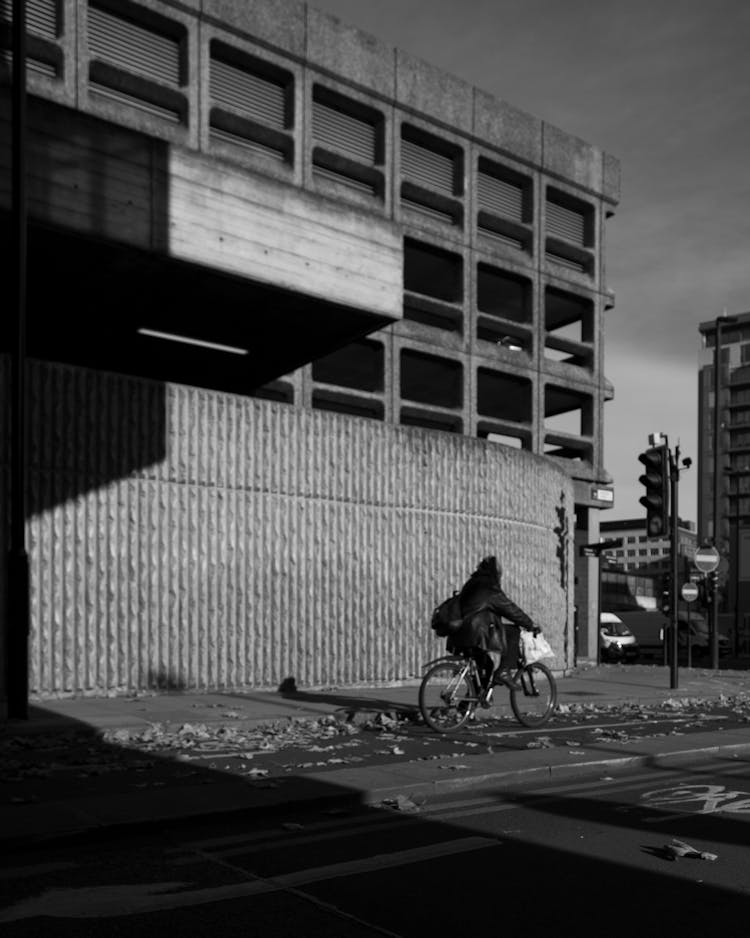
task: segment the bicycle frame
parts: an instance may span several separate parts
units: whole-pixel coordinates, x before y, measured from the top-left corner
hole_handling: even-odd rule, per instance
[[[526,672],[526,662],[519,662],[518,667],[512,675],[511,682],[527,696],[537,696],[538,693],[534,685],[533,676]],[[443,661],[462,663],[471,673],[474,678],[478,680],[476,660],[469,655],[450,654],[441,656],[428,662],[423,665],[423,670],[426,670],[433,665]],[[490,692],[497,686],[511,687],[508,681],[494,682],[490,685]],[[465,669],[462,676],[466,673]]]

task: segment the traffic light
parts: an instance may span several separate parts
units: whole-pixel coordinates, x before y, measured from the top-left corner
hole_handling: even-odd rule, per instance
[[[645,466],[645,473],[639,477],[639,481],[646,487],[646,494],[639,499],[640,503],[647,509],[647,537],[664,537],[668,535],[669,529],[669,463],[667,445],[662,445],[649,449],[638,456],[639,461]]]
[[[670,615],[672,604],[672,577],[670,573],[665,573],[662,577],[662,588],[660,600],[660,606],[661,612],[666,616]]]

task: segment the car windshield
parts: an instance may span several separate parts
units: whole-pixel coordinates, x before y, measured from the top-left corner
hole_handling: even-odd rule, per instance
[[[606,635],[615,636],[629,636],[633,634],[628,627],[621,623],[606,623],[602,626],[602,630]]]

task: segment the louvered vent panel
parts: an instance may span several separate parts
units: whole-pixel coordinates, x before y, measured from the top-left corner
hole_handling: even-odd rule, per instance
[[[581,247],[585,247],[585,219],[583,214],[547,200],[546,209],[546,229],[548,235],[560,238],[573,243]]]
[[[181,122],[181,115],[176,111],[158,105],[126,93],[91,81],[89,88],[91,93],[113,101],[137,108],[145,113],[176,123]]]
[[[453,225],[457,222],[450,213],[444,212],[424,205],[404,197],[401,200],[402,205],[409,209],[439,221]]]
[[[278,130],[283,130],[286,126],[286,97],[284,85],[264,78],[245,70],[216,59],[211,59],[210,94],[214,104],[238,110],[256,122]]]
[[[519,249],[523,249],[524,244],[521,240],[486,227],[479,225],[478,230],[483,236],[494,240],[500,243],[512,246]]]
[[[26,0],[26,25],[27,31],[54,41],[57,37],[57,5],[56,0]],[[12,22],[12,0],[0,0],[0,19]]]
[[[414,183],[437,191],[450,197],[454,195],[453,188],[454,162],[452,158],[421,146],[403,138],[401,154],[401,169],[403,177]]]
[[[180,87],[180,42],[176,39],[156,32],[95,7],[90,7],[88,13],[88,41],[90,55],[118,68],[146,77],[156,82],[176,87]]]
[[[58,77],[58,72],[56,67],[52,64],[35,59],[27,57],[26,65],[27,73],[31,73],[43,76],[47,78],[54,79]],[[0,63],[3,63],[9,71],[12,69],[12,61],[13,57],[10,50],[0,49]]]
[[[210,127],[210,135],[212,139],[244,148],[246,150],[268,156],[282,162],[286,160],[286,155],[283,151],[278,149],[229,132],[216,127]]]
[[[481,210],[506,218],[519,223],[523,223],[523,191],[521,187],[510,183],[480,171],[478,177],[478,203]]]
[[[550,252],[546,252],[546,258],[553,261],[559,265],[568,269],[580,272],[585,272],[587,267],[582,263]]]
[[[355,161],[369,165],[374,165],[376,158],[376,127],[368,122],[344,113],[319,102],[315,101],[313,105],[313,136],[315,143],[328,150],[339,153]]]
[[[354,190],[365,193],[372,196],[376,195],[376,188],[373,184],[361,181],[334,171],[315,165],[313,168],[313,175],[329,179],[341,185],[345,185]]]

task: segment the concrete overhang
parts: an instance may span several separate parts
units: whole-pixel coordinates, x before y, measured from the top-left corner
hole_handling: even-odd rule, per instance
[[[28,156],[29,226],[28,261],[28,354],[33,357],[244,393],[402,317],[403,249],[400,229],[382,216],[346,206],[292,186],[49,103],[31,100]],[[10,130],[7,110],[0,120],[0,152],[9,163]],[[155,332],[237,349],[232,352],[157,338]],[[0,213],[6,214],[10,201],[9,189],[0,189]],[[3,223],[4,240],[10,227]]]

